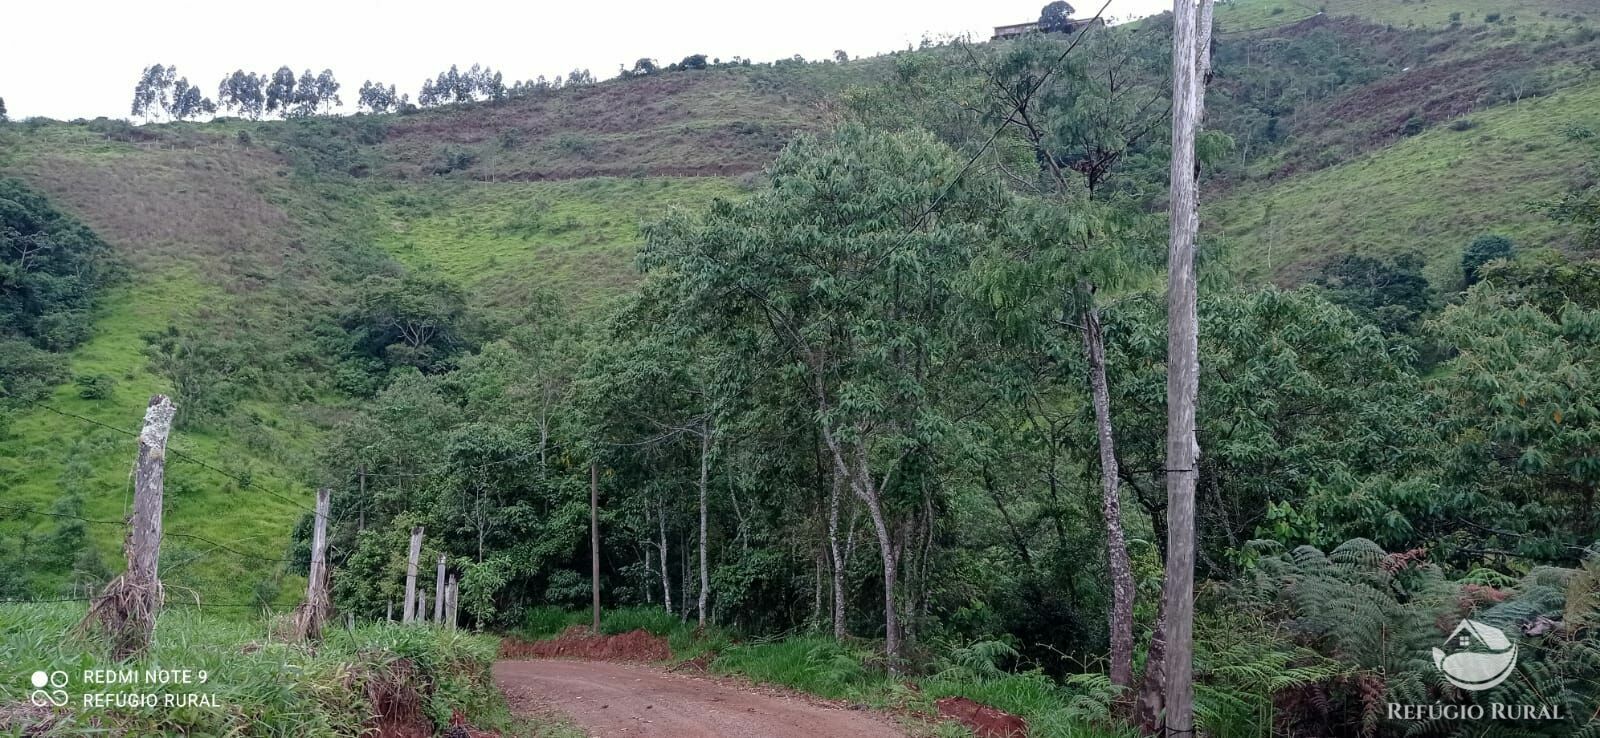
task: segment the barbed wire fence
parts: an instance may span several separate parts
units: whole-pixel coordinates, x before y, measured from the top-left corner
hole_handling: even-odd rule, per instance
[[[256,472],[234,473],[169,444],[170,427],[163,431],[155,453],[145,452],[149,442],[149,414],[144,431],[134,431],[33,400],[29,404],[68,419],[139,440],[141,450],[134,474],[134,504],[137,509],[141,494],[155,494],[156,518],[153,541],[143,541],[134,524],[137,513],[120,521],[0,502],[0,509],[19,519],[30,516],[75,521],[91,525],[113,527],[125,532],[131,571],[136,568],[134,550],[144,548],[156,557],[165,538],[193,541],[207,548],[199,551],[185,551],[185,558],[165,568],[167,574],[219,553],[254,562],[267,562],[289,566],[304,560],[293,556],[270,556],[243,550],[239,546],[248,539],[221,541],[195,533],[165,530],[161,525],[161,502],[164,468],[158,470],[154,489],[141,488],[140,471],[147,455],[154,458],[156,467],[164,467],[167,458],[194,465],[234,482],[240,492],[249,490],[276,499],[312,516],[315,528],[306,599],[293,610],[295,630],[303,637],[319,638],[322,623],[331,613],[327,551],[338,548],[328,542],[327,529],[344,521],[352,506],[343,506],[338,516],[329,521],[329,487],[319,491],[318,510],[256,481]],[[155,597],[156,609],[165,606],[188,607],[199,609],[256,609],[268,614],[283,609],[259,594],[255,602],[208,601],[191,588],[177,586],[192,596],[177,598]],[[457,576],[452,572],[446,577],[446,556],[429,545],[429,554],[440,553],[435,599],[435,624],[456,627]],[[0,605],[40,605],[74,602],[91,603],[85,625],[95,616],[95,608],[103,605],[112,581],[98,593],[67,596],[0,598]],[[443,476],[444,470],[395,474],[368,474],[364,466],[336,484],[342,487],[361,476],[363,488],[367,476]],[[426,597],[421,587],[414,587],[417,601],[409,603],[418,623],[428,621],[420,602]],[[481,465],[486,468],[519,460],[506,459]],[[159,394],[151,398],[152,409],[158,402],[171,402]],[[354,616],[347,616],[348,627],[354,625]],[[154,583],[155,591],[161,592],[160,582]]]

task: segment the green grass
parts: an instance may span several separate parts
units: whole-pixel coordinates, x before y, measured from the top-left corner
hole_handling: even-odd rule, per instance
[[[664,215],[671,207],[702,207],[717,197],[736,197],[740,191],[730,180],[706,177],[629,179],[603,178],[548,182],[511,183],[451,181],[422,185],[396,184],[377,199],[385,205],[389,231],[379,243],[401,261],[420,270],[439,273],[477,291],[490,303],[515,299],[515,292],[535,285],[560,290],[581,308],[628,289],[638,277],[632,260],[641,241],[640,224]]]
[[[135,439],[111,428],[137,431],[150,395],[168,390],[166,381],[148,371],[141,334],[173,322],[181,323],[204,301],[218,299],[215,292],[190,271],[170,271],[159,281],[143,279],[115,289],[99,308],[93,337],[68,355],[73,375],[108,375],[117,382],[112,398],[84,400],[71,382],[56,389],[47,406],[82,418],[70,418],[37,406],[16,412],[8,436],[0,440],[0,478],[7,490],[5,504],[46,511],[62,496],[76,491],[83,499],[82,517],[106,521],[122,521],[130,501],[128,472],[136,451]],[[285,557],[288,525],[302,511],[292,503],[253,491],[241,491],[236,481],[175,457],[169,457],[164,524],[168,537],[164,540],[163,577],[175,598],[213,602],[266,601],[287,604],[294,601],[304,580],[285,574],[281,565],[263,561]],[[212,432],[174,432],[168,446],[234,473],[253,470],[257,483],[293,501],[311,502],[307,487],[271,474],[272,461],[240,449],[232,439]],[[0,533],[25,545],[62,527],[61,519],[0,509]],[[88,541],[111,573],[121,570],[122,526],[90,523],[85,529]],[[32,591],[74,595],[66,569],[50,566],[34,571]],[[263,406],[264,422],[282,425],[285,436],[295,436],[293,423]],[[230,552],[187,535],[203,537],[239,552]]]
[[[366,693],[370,685],[415,694],[425,719],[440,728],[448,725],[452,711],[459,710],[476,725],[517,735],[569,736],[571,731],[512,718],[488,671],[497,651],[497,639],[438,629],[380,624],[331,631],[318,649],[274,639],[268,622],[219,619],[184,608],[167,608],[158,621],[155,644],[147,656],[119,664],[105,661],[98,647],[72,633],[84,610],[81,605],[34,605],[0,605],[0,705],[27,704],[31,673],[37,670],[66,672],[70,681],[65,690],[75,708],[59,713],[61,720],[48,735],[77,735],[96,726],[118,734],[139,735],[172,734],[260,736],[354,736],[360,734],[374,708]],[[89,685],[81,678],[85,669],[143,669],[154,668],[206,670],[204,685]],[[83,707],[82,695],[92,693],[213,694],[218,707]]]
[[[1557,196],[1579,182],[1591,156],[1592,145],[1568,139],[1562,129],[1573,124],[1600,127],[1600,83],[1590,83],[1470,115],[1475,126],[1459,131],[1443,125],[1347,162],[1268,185],[1243,188],[1205,206],[1204,228],[1229,239],[1235,274],[1247,282],[1273,278],[1295,282],[1330,254],[1357,253],[1383,256],[1411,250],[1424,255],[1434,284],[1453,284],[1461,248],[1476,235],[1491,231],[1507,234],[1521,247],[1567,245],[1568,234],[1543,215],[1529,211],[1528,203]]]
[[[1600,13],[1585,0],[1229,0],[1218,4],[1216,15],[1219,28],[1226,32],[1239,32],[1273,27],[1308,17],[1322,10],[1332,17],[1351,16],[1372,22],[1399,26],[1442,27],[1450,25],[1452,13],[1459,13],[1459,22],[1466,26],[1483,25],[1487,15],[1499,13],[1499,25],[1566,25],[1574,23],[1573,16],[1584,17],[1590,21],[1600,19]]]

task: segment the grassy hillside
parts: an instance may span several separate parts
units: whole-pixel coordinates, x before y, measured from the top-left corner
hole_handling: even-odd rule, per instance
[[[633,285],[640,224],[675,206],[693,207],[744,192],[744,181],[797,133],[827,124],[840,91],[890,78],[895,56],[848,63],[753,65],[618,80],[539,96],[378,116],[262,122],[226,120],[135,127],[118,121],[28,122],[0,126],[0,176],[18,176],[95,230],[127,264],[132,278],[110,292],[94,316],[94,337],[68,354],[72,375],[112,377],[113,397],[85,400],[71,382],[54,389],[49,405],[89,420],[23,407],[0,445],[0,484],[15,505],[45,512],[77,496],[82,517],[116,521],[123,513],[132,440],[112,429],[136,427],[149,393],[171,390],[171,378],[153,370],[144,335],[176,328],[234,341],[241,395],[223,416],[177,433],[173,446],[222,470],[174,463],[168,529],[206,539],[170,537],[174,580],[213,601],[293,600],[299,587],[285,542],[316,486],[318,438],[361,402],[334,379],[351,369],[338,356],[354,288],[365,274],[410,270],[451,281],[477,310],[517,307],[534,287],[551,289],[582,312]],[[1329,0],[1314,7],[1287,0],[1236,0],[1220,7],[1215,125],[1227,131],[1262,131],[1262,146],[1240,145],[1207,189],[1207,228],[1225,238],[1240,279],[1294,282],[1336,253],[1421,251],[1435,280],[1449,280],[1461,244],[1483,231],[1503,231],[1525,245],[1563,244],[1559,232],[1524,206],[1581,183],[1587,161],[1563,132],[1572,125],[1600,128],[1599,39],[1582,0]],[[71,592],[72,583],[120,567],[120,530],[96,522],[85,531],[102,564],[36,556],[29,580],[35,592]],[[0,537],[22,542],[7,557],[59,535],[72,519],[0,510]],[[1249,99],[1265,90],[1279,97],[1272,105]],[[1293,103],[1266,121],[1276,102]]]
[[[1207,222],[1232,241],[1236,268],[1242,278],[1296,282],[1327,258],[1347,252],[1380,256],[1414,250],[1428,259],[1430,279],[1437,284],[1453,284],[1462,246],[1484,232],[1502,232],[1522,244],[1570,246],[1567,233],[1541,214],[1528,212],[1529,202],[1554,197],[1583,181],[1589,164],[1585,145],[1566,134],[1574,125],[1600,126],[1600,81],[1507,106],[1501,106],[1463,118],[1471,127],[1442,126],[1341,164],[1261,186],[1246,186],[1206,205]]]
[[[67,594],[120,568],[121,527],[97,521],[119,521],[126,511],[133,439],[114,429],[137,429],[149,394],[172,391],[170,379],[153,371],[144,336],[176,325],[249,340],[248,391],[223,419],[176,432],[171,446],[217,470],[174,458],[168,477],[166,572],[176,596],[214,602],[295,601],[304,581],[292,572],[287,536],[312,499],[317,439],[354,401],[326,388],[328,369],[305,364],[317,344],[306,332],[337,318],[348,287],[332,277],[354,259],[384,259],[455,282],[479,306],[515,306],[533,286],[554,289],[580,310],[630,286],[639,225],[675,205],[694,206],[741,191],[731,177],[760,169],[796,131],[815,124],[814,107],[869,62],[848,73],[836,65],[737,68],[612,82],[547,97],[443,108],[404,115],[261,123],[233,120],[134,127],[117,121],[33,122],[0,128],[0,176],[19,177],[96,231],[129,267],[130,280],[112,289],[95,313],[93,337],[67,354],[72,376],[106,376],[116,383],[111,398],[83,399],[73,382],[56,388],[43,407],[20,407],[0,448],[0,484],[12,509],[0,509],[0,535],[18,544],[3,555],[27,563],[29,587],[35,592]],[[91,551],[78,562],[65,552],[86,544]],[[84,544],[49,543],[77,535]]]

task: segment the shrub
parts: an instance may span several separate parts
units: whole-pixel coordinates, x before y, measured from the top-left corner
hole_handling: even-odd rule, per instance
[[[1511,240],[1501,234],[1486,234],[1476,237],[1464,250],[1461,261],[1464,283],[1469,286],[1480,280],[1479,271],[1484,264],[1497,259],[1509,259],[1514,256],[1515,248]]]
[[[93,400],[108,399],[114,396],[115,379],[108,374],[101,373],[91,375],[81,374],[74,377],[74,382],[78,389],[79,398]]]

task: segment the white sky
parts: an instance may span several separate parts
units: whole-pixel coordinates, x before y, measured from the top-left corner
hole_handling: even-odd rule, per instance
[[[615,75],[619,65],[646,55],[666,64],[696,52],[726,60],[737,55],[763,62],[799,54],[815,60],[842,48],[854,57],[904,48],[927,35],[970,33],[986,39],[993,26],[1036,19],[1045,0],[809,0],[782,3],[765,0],[494,2],[484,0],[277,0],[267,3],[188,0],[107,0],[26,2],[17,0],[0,11],[0,93],[13,120],[37,115],[60,119],[128,116],[132,89],[142,67],[157,63],[172,65],[213,99],[220,79],[233,69],[268,73],[285,64],[296,70],[331,68],[342,85],[343,111],[353,110],[357,90],[365,78],[391,83],[414,96],[422,80],[454,65],[485,64],[503,72],[507,81],[560,74],[586,66],[601,80]],[[1111,0],[1105,15],[1113,19],[1140,17],[1171,7],[1171,0]],[[1076,0],[1077,16],[1092,16],[1102,0]]]

